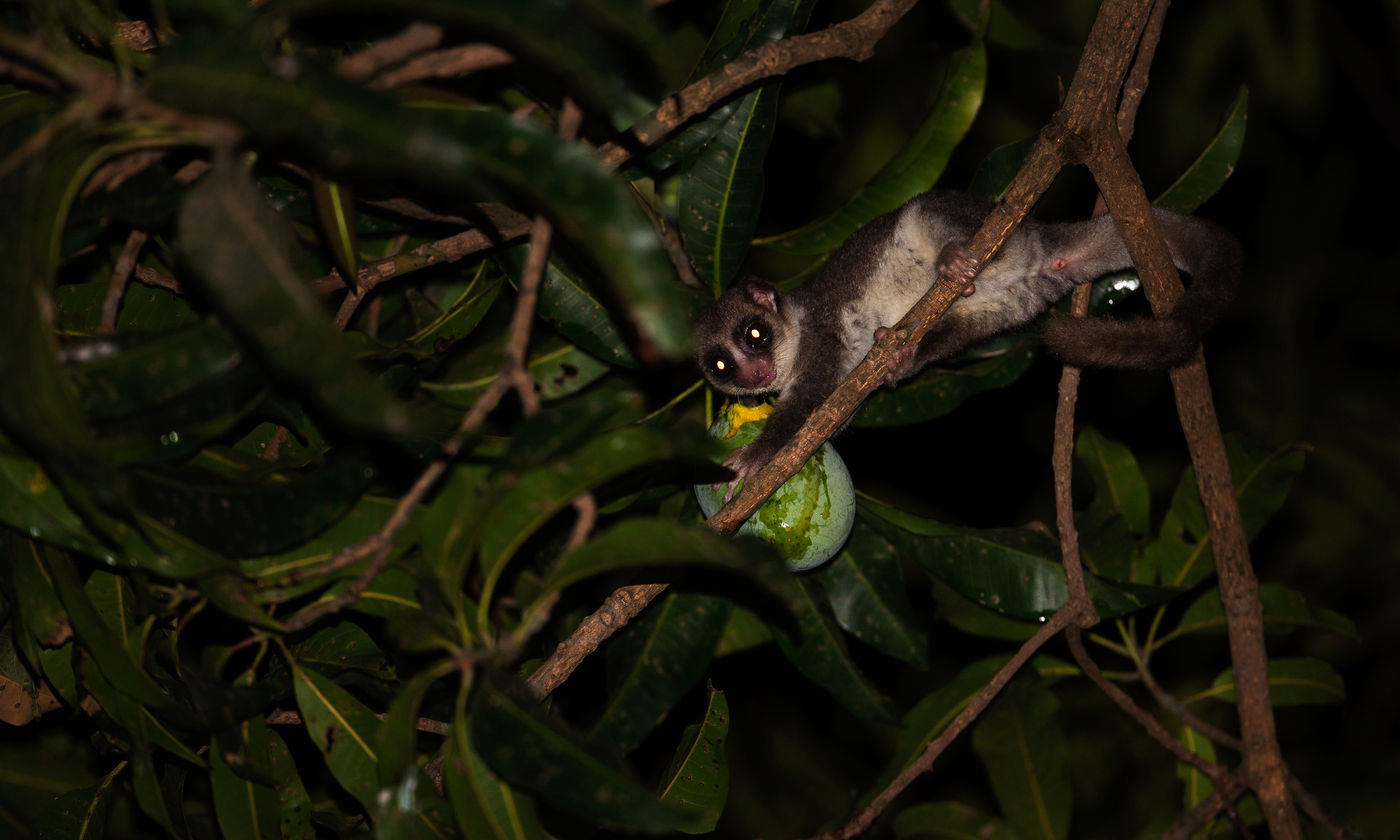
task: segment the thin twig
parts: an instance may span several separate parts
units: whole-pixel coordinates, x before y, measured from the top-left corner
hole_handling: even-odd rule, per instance
[[[104,299],[101,318],[97,331],[98,335],[113,335],[116,331],[116,324],[121,302],[134,269],[139,252],[149,238],[146,232],[133,229],[128,236],[122,252],[116,261]]]
[[[376,42],[364,49],[344,57],[337,64],[336,70],[342,77],[357,81],[368,79],[384,69],[441,44],[444,36],[444,29],[436,24],[414,21],[394,35]]]
[[[474,43],[435,51],[413,58],[400,67],[384,73],[370,85],[377,88],[393,88],[432,78],[450,78],[513,63],[515,58],[504,49],[491,44]]]
[[[599,155],[608,167],[617,167],[630,158],[634,150],[652,145],[672,131],[734,93],[759,81],[781,75],[806,64],[836,58],[864,61],[873,55],[875,45],[915,4],[918,0],[877,0],[858,15],[819,32],[800,35],[769,43],[746,53],[666,99],[658,108],[631,128],[624,140],[599,147]]]

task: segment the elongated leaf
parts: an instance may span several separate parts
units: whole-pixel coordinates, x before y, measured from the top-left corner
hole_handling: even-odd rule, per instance
[[[895,717],[893,703],[871,683],[851,657],[840,630],[816,582],[802,577],[798,582],[801,598],[797,612],[800,634],[797,638],[779,628],[774,628],[774,637],[785,656],[803,675],[820,685],[854,715],[862,719],[892,721]]]
[[[370,813],[375,813],[377,792],[377,757],[374,746],[378,737],[380,721],[372,712],[346,691],[325,676],[293,661],[291,665],[296,699],[306,732],[321,753],[334,778]]]
[[[178,716],[162,711],[158,714],[111,682],[91,658],[82,658],[79,670],[84,688],[100,705],[103,713],[142,749],[160,748],[197,767],[206,767],[206,762],[182,737],[174,727],[175,720],[189,725],[194,717],[187,712]]]
[[[723,5],[723,13],[713,29],[705,50],[686,81],[688,85],[713,72],[745,52],[804,30],[813,4],[812,0],[730,0]],[[666,170],[679,161],[691,161],[704,145],[733,120],[735,114],[749,105],[747,95],[723,103],[670,138],[650,157],[649,163],[655,171]]]
[[[324,563],[339,549],[362,541],[381,529],[393,512],[395,505],[393,500],[362,495],[351,509],[326,530],[279,555],[241,560],[238,567],[242,575],[255,583],[263,600],[283,602],[325,585],[324,578],[310,578],[297,583],[286,583],[283,579],[289,574],[300,573]],[[412,523],[399,535],[405,548],[416,537],[415,530]],[[359,573],[360,567],[353,566],[336,572],[336,577]]]
[[[503,564],[531,534],[578,495],[609,479],[642,465],[691,453],[703,453],[708,444],[698,436],[685,441],[651,426],[627,426],[597,437],[566,458],[525,473],[500,499],[483,532],[481,552],[483,568],[489,578],[497,576]]]
[[[206,290],[234,328],[257,349],[264,364],[288,381],[307,389],[319,404],[347,426],[403,438],[416,434],[425,420],[414,422],[407,407],[394,399],[374,376],[354,362],[352,353],[290,261],[292,242],[290,228],[260,197],[251,178],[230,160],[217,163],[190,193],[179,217],[179,239],[183,256],[198,270]]]
[[[1093,507],[1122,516],[1133,534],[1147,535],[1149,526],[1149,491],[1145,480],[1131,451],[1126,446],[1109,440],[1092,428],[1084,428],[1076,440],[1076,456],[1089,470],[1094,479],[1096,490]]]
[[[965,597],[942,581],[933,579],[933,592],[938,604],[938,617],[964,632],[979,637],[1012,641],[1023,641],[1032,637],[1039,628],[1039,622],[1011,618]]]
[[[219,826],[225,837],[281,839],[279,797],[269,779],[257,781],[238,775],[229,759],[234,759],[245,765],[268,767],[268,733],[266,724],[259,716],[245,722],[227,737],[220,737],[209,754],[210,776],[215,812]]]
[[[189,325],[163,335],[101,340],[72,344],[65,348],[64,358],[70,361],[64,373],[87,416],[97,418],[110,418],[133,414],[167,402],[236,368],[243,361],[243,351],[225,328],[213,323],[202,322]]]
[[[588,577],[608,572],[632,568],[700,566],[738,574],[752,581],[785,605],[800,599],[793,576],[771,550],[757,541],[726,538],[701,525],[684,523],[667,518],[639,519],[622,521],[561,558],[543,584],[540,597],[545,597]]]
[[[1332,666],[1322,660],[1305,657],[1279,657],[1268,660],[1269,698],[1275,706],[1341,703],[1346,699],[1345,686],[1341,677]],[[1230,703],[1237,701],[1233,669],[1227,669],[1214,680],[1210,696]]]
[[[874,392],[857,413],[852,423],[859,427],[901,426],[922,422],[950,413],[975,394],[1009,385],[1021,377],[1029,367],[1034,355],[1036,342],[1027,333],[993,339],[968,351],[981,360],[956,368],[930,368],[895,389],[884,389]]]
[[[539,793],[542,798],[579,817],[640,831],[672,831],[690,824],[693,813],[672,809],[631,777],[603,759],[612,749],[589,744],[545,713],[520,683],[493,676],[479,684],[471,713],[472,743],[494,772],[513,785]]]
[[[269,763],[275,778],[280,818],[279,824],[283,840],[314,840],[316,833],[311,824],[312,805],[301,776],[285,741],[276,731],[270,731],[269,754]]]
[[[120,639],[102,619],[84,592],[75,566],[69,557],[56,549],[46,548],[39,560],[43,572],[63,603],[76,634],[112,685],[131,698],[166,714],[177,713],[180,708],[178,701],[164,690],[122,644]]]
[[[960,802],[947,801],[916,805],[906,809],[896,816],[892,825],[894,836],[900,840],[914,840],[918,838],[978,838],[982,840],[1017,840],[1018,835],[1001,819],[985,815],[969,805]]]
[[[556,256],[548,262],[541,286],[538,314],[556,328],[568,341],[604,362],[635,369],[639,364],[623,337],[610,311],[577,273]],[[508,256],[518,275],[528,249],[522,246],[511,250]]]
[[[703,676],[711,660],[731,608],[727,599],[695,593],[669,592],[648,607],[639,620],[633,622],[608,645],[609,700],[589,735],[597,742],[615,744],[623,753],[634,749],[664,718],[673,705]]]
[[[647,219],[623,186],[587,149],[565,142],[534,123],[491,110],[415,109],[320,72],[311,61],[299,62],[300,76],[278,75],[254,57],[187,56],[185,61],[165,60],[148,78],[147,92],[153,99],[194,112],[217,114],[240,122],[255,143],[293,146],[351,176],[398,177],[453,194],[480,192],[478,181],[484,174],[523,194],[549,212],[559,232],[574,242],[603,274],[627,309],[633,326],[649,349],[674,359],[688,352],[689,308],[668,261]]]
[[[579,349],[557,337],[553,337],[531,352],[526,365],[527,371],[542,399],[555,399],[575,393],[597,380],[608,372],[608,367],[594,356]],[[445,404],[456,408],[469,409],[499,374],[500,355],[493,353],[479,359],[485,363],[480,370],[466,371],[469,375],[449,381],[423,382],[423,389]]]
[[[313,174],[312,191],[316,212],[324,240],[343,278],[349,278],[352,283],[358,282],[360,255],[353,197],[348,188],[318,174]]]
[[[419,353],[435,353],[443,351],[472,332],[494,303],[504,283],[504,278],[499,272],[488,269],[489,263],[484,261],[478,267],[471,280],[451,298],[441,301],[447,309],[407,340]]]
[[[29,826],[39,838],[49,839],[94,840],[106,836],[107,817],[111,802],[110,795],[117,777],[129,768],[128,762],[122,761],[95,784],[53,796],[36,817],[34,824]]]
[[[827,216],[788,233],[762,241],[792,253],[815,254],[826,252],[838,247],[855,231],[877,217],[899,207],[915,196],[926,191],[938,180],[953,150],[966,134],[981,105],[986,82],[986,57],[984,45],[980,41],[953,55],[944,85],[929,117],[901,151],[864,187],[840,208]]]
[[[324,530],[346,513],[358,499],[373,474],[366,463],[355,456],[336,459],[320,468],[287,475],[270,476],[258,481],[230,479],[200,470],[159,471],[147,470],[132,474],[133,493],[140,508],[159,515],[166,524],[190,539],[234,557],[256,556],[288,550]]]
[[[532,800],[499,779],[484,762],[472,743],[472,724],[468,717],[458,714],[452,724],[444,775],[447,788],[462,837],[483,840],[542,840],[547,836],[540,824]]]
[[[1064,603],[1067,593],[1063,568],[1057,560],[1060,552],[1057,543],[1045,533],[1030,528],[977,530],[968,528],[947,536],[921,536],[887,521],[883,511],[869,521],[933,575],[967,598],[994,611],[1017,619],[1044,620]],[[1095,575],[1086,575],[1086,586],[1097,611],[1105,617],[1127,614],[1175,596],[1180,590],[1105,580]],[[921,526],[925,530],[937,530],[931,526]],[[906,524],[913,518],[905,516]]]
[[[772,82],[746,94],[734,106],[726,122],[692,157],[682,169],[677,222],[688,253],[700,279],[716,293],[728,286],[744,258],[757,223],[762,191],[761,166],[771,140],[775,123],[780,85]]]
[[[1297,627],[1334,632],[1355,639],[1359,638],[1355,625],[1352,621],[1334,611],[1309,607],[1301,593],[1273,583],[1260,584],[1259,594],[1266,631],[1285,632]],[[1177,635],[1205,633],[1223,634],[1227,628],[1218,588],[1212,588],[1206,591],[1183,612],[1175,629],[1159,641],[1164,642]]]
[[[846,632],[888,655],[923,669],[927,659],[927,632],[914,614],[908,600],[898,557],[892,545],[859,519],[849,539],[839,555],[814,573],[826,593],[837,621]]]
[[[1209,798],[1215,791],[1214,785],[1211,779],[1193,766],[1184,762],[1177,762],[1177,777],[1182,781],[1182,806],[1187,809],[1192,808]],[[1180,738],[1182,745],[1195,754],[1210,762],[1218,761],[1214,745],[1208,738],[1188,727],[1182,727]]]
[[[56,647],[72,636],[73,632],[67,613],[56,591],[51,575],[45,567],[42,558],[44,549],[41,545],[9,530],[0,533],[0,544],[4,545],[6,561],[2,566],[7,578],[7,593],[13,593],[13,603],[23,628],[32,639],[46,647]],[[33,652],[34,648],[21,643],[20,648]]]
[[[1068,771],[1068,743],[1054,719],[1059,704],[1054,695],[1033,679],[1020,679],[1012,682],[976,724],[973,731],[973,746],[986,768],[1003,813],[1021,838],[1065,838],[1068,833],[1072,797]]]
[[[1154,201],[1155,205],[1190,214],[1220,189],[1234,170],[1245,138],[1248,104],[1248,88],[1242,86],[1227,114],[1223,125],[1207,147],[1182,176]]]
[[[377,679],[396,680],[396,672],[379,646],[357,623],[344,621],[320,629],[309,637],[295,644],[291,649],[298,663],[330,677],[337,677],[348,671],[354,671]]]
[[[663,778],[660,794],[662,801],[681,809],[696,810],[697,815],[691,824],[680,829],[683,833],[700,834],[713,831],[723,811],[728,792],[729,770],[725,749],[730,713],[723,692],[711,688],[706,712],[700,724],[687,727],[679,749],[673,758],[671,767]]]
[[[906,713],[901,721],[890,761],[886,768],[867,790],[858,804],[860,808],[867,805],[925,751],[926,745],[948,726],[961,710],[987,683],[1008,660],[1010,656],[999,656],[979,660],[967,666],[941,688],[925,697]]]
[[[376,744],[380,784],[387,788],[397,784],[410,772],[416,777],[417,769],[414,763],[417,756],[417,724],[424,697],[435,681],[442,677],[442,668],[435,668],[420,672],[401,686],[383,719]]]
[[[6,231],[0,238],[0,263],[7,267],[0,275],[0,299],[7,301],[0,313],[0,382],[6,383],[6,398],[0,401],[0,429],[40,461],[64,491],[68,502],[91,524],[107,527],[105,511],[124,511],[126,500],[120,479],[91,439],[76,396],[58,364],[57,344],[47,313],[51,307],[50,293],[59,257],[59,239],[74,193],[104,155],[96,137],[80,129],[57,131],[25,164],[0,177],[0,195],[6,196]]]
[[[1193,468],[1189,467],[1182,474],[1156,541],[1144,549],[1145,558],[1164,583],[1175,586],[1191,586],[1210,576],[1214,568],[1204,508],[1200,500]],[[1294,477],[1302,469],[1305,459],[1305,450],[1297,445],[1275,449],[1252,447],[1235,435],[1227,435],[1225,443],[1247,539],[1252,540],[1285,502]]]

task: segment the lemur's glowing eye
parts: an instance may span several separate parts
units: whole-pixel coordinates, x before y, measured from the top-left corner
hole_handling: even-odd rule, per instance
[[[716,356],[711,359],[709,363],[709,367],[711,374],[715,380],[724,381],[731,377],[733,372],[731,363],[724,356]]]
[[[761,319],[755,319],[743,325],[739,330],[738,341],[752,351],[761,351],[767,348],[771,340],[771,331],[769,325]]]

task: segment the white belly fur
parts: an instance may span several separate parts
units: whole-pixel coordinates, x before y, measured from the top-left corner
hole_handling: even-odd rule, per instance
[[[853,369],[865,356],[874,342],[874,332],[878,327],[894,326],[937,280],[936,267],[938,255],[949,239],[949,233],[938,217],[922,215],[914,202],[905,207],[863,296],[845,307],[841,313],[842,338],[846,353],[843,363],[845,371]]]

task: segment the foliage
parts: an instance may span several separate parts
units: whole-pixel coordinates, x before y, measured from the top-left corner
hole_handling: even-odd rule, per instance
[[[664,97],[758,45],[806,30],[811,0],[734,0],[711,17],[623,1],[487,3],[416,0],[0,4],[0,51],[9,63],[0,103],[1,256],[0,398],[0,691],[12,729],[0,748],[0,821],[13,836],[332,837],[372,831],[382,837],[544,838],[621,831],[796,836],[842,819],[899,774],[1066,596],[1056,543],[1038,526],[967,527],[866,496],[847,548],[827,566],[796,576],[759,545],[718,537],[701,526],[689,486],[717,478],[703,397],[685,361],[691,315],[750,265],[783,265],[784,279],[805,274],[852,230],[939,181],[979,113],[993,57],[985,37],[1023,49],[1041,37],[998,7],[993,27],[963,30],[902,149],[827,214],[763,186],[803,102],[772,79],[729,99],[614,172],[591,149],[656,107]],[[1203,511],[1189,468],[1161,505],[1130,448],[1086,426],[1076,450],[1094,491],[1078,518],[1096,608],[1107,621],[1091,639],[1126,662],[1122,680],[1153,678],[1156,660],[1184,656],[1168,687],[1213,720],[1234,696]],[[1094,709],[1073,666],[1042,656],[976,725],[962,781],[904,799],[877,829],[903,836],[1061,837],[1091,819],[1074,810],[1077,732],[1065,711]],[[1003,337],[868,403],[855,425],[885,429],[947,415],[975,395],[1013,386],[1034,364],[1031,332]],[[511,316],[528,262],[527,217],[539,215],[556,231],[523,367],[543,406],[535,413],[508,398],[455,440],[461,450],[424,498],[409,490],[510,363]],[[545,704],[521,680],[617,585],[646,580],[672,586]],[[441,27],[430,57],[463,60],[483,38],[508,50],[506,62],[399,81],[354,76],[347,60],[416,20]],[[1279,512],[1304,451],[1232,442],[1231,463],[1250,536]],[[1219,188],[1240,150],[1245,99],[1168,197],[1192,207]],[[1323,660],[1288,656],[1270,667],[1277,706],[1341,701],[1342,681]],[[839,789],[797,791],[807,807],[782,823],[752,816],[753,775],[796,765]],[[1356,635],[1349,620],[1278,585],[1263,593],[1269,630]],[[818,752],[782,705],[795,695],[823,739],[857,738],[880,754],[858,779],[798,756]],[[1160,753],[1143,759],[1143,791],[1171,784],[1183,809],[1210,792]],[[679,282],[654,219],[681,232],[703,290]],[[565,98],[583,105],[585,143],[559,136]],[[1145,832],[1174,812],[1161,807],[1114,831]],[[1003,183],[1005,160],[992,156],[978,183]],[[153,25],[161,44],[141,44],[133,19]],[[109,287],[130,273],[136,278],[111,310]],[[1197,753],[1215,755],[1202,734],[1180,730]],[[754,234],[798,215],[789,233]]]

